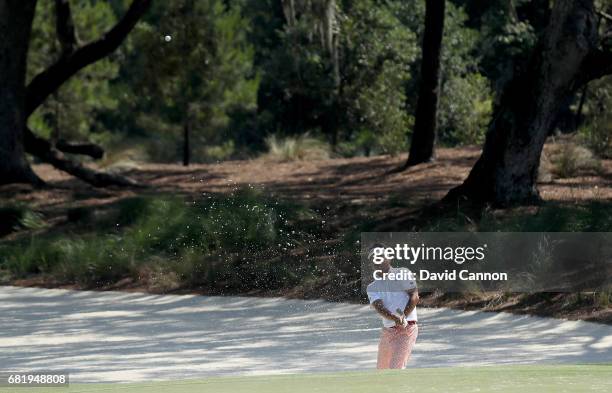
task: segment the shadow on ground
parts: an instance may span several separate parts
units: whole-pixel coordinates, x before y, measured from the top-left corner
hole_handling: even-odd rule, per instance
[[[266,298],[212,297],[192,295],[153,295],[137,293],[76,291],[32,288],[0,287],[0,370],[70,370],[72,382],[140,381],[204,377],[213,375],[287,373],[374,369],[380,320],[364,305]],[[567,363],[612,362],[612,326],[590,323],[505,314],[439,309],[420,309],[420,335],[409,367],[428,367],[546,363]]]

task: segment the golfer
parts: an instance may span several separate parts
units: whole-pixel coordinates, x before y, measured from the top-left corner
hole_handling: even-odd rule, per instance
[[[409,270],[405,268],[395,268],[391,266],[390,260],[385,259],[377,268],[383,273],[393,273],[397,276],[405,276],[399,280],[390,279],[394,274],[387,274],[374,280],[367,288],[367,292],[370,303],[382,319],[383,325],[378,350],[377,369],[403,369],[410,357],[412,349],[416,341],[418,333],[416,306],[419,300],[416,282],[405,275]],[[372,260],[376,248],[383,247],[376,245],[370,249],[368,259]]]

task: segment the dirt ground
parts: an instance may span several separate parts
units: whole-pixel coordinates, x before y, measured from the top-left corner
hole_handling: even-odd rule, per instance
[[[411,212],[427,203],[434,202],[443,197],[447,191],[462,183],[481,151],[473,146],[464,148],[439,149],[437,161],[410,168],[403,172],[393,173],[406,159],[406,155],[331,159],[314,161],[277,162],[262,160],[229,161],[217,164],[198,164],[187,167],[176,164],[142,164],[118,165],[114,169],[147,186],[143,189],[96,189],[48,165],[40,164],[34,166],[35,171],[53,187],[35,191],[28,186],[13,185],[0,187],[0,201],[5,200],[30,202],[35,208],[50,212],[68,206],[105,204],[122,197],[144,193],[179,193],[196,195],[210,192],[217,193],[230,192],[242,187],[255,187],[280,198],[297,200],[341,211],[348,207],[375,212],[380,217],[394,217]],[[576,203],[592,201],[612,201],[612,160],[601,160],[601,167],[597,172],[589,171],[567,178],[553,178],[539,184],[540,194],[545,201]]]

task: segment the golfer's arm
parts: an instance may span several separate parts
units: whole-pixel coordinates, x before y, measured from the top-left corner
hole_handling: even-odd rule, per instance
[[[407,291],[410,296],[410,300],[406,306],[404,310],[404,315],[408,315],[414,310],[420,299],[419,296],[418,291],[415,287],[415,289],[408,291]]]
[[[380,300],[375,300],[372,304],[372,305],[379,315],[380,314],[383,318],[397,322],[398,322],[399,317],[396,315],[392,313],[387,309],[384,306],[382,300],[378,299]]]

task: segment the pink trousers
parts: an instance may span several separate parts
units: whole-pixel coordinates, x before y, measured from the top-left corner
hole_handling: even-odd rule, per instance
[[[398,327],[388,328],[383,328],[381,333],[378,351],[377,365],[377,369],[403,369],[410,357],[412,349],[416,341],[418,334],[418,326],[416,325],[410,325],[405,328]]]

